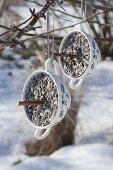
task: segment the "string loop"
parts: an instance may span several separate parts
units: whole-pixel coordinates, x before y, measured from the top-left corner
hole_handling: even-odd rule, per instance
[[[53,31],[52,42],[52,61],[54,58],[54,39],[55,41],[54,36],[54,31]],[[53,15],[53,30],[54,30],[54,25],[55,15]],[[55,12],[55,5],[57,4],[54,4],[54,14]]]
[[[53,62],[54,58],[54,32],[53,30],[52,41],[52,45],[51,45],[50,40],[50,32],[49,34],[50,30],[50,15],[49,10],[48,8],[47,15],[47,33],[48,31],[47,36],[47,54],[48,58],[51,58],[51,64]],[[53,15],[53,27],[52,25],[53,29],[54,31],[54,25],[55,15]],[[55,5],[57,4],[54,4],[54,14],[55,12]],[[51,47],[52,51],[52,52],[51,54],[50,48]]]
[[[81,0],[81,20],[88,18],[87,17],[87,2],[89,4],[87,1],[87,0],[84,1],[85,3],[85,7],[83,7],[83,1],[84,0]],[[91,29],[89,24],[86,20],[85,24],[86,23],[88,28],[88,32],[91,36]],[[83,23],[81,23],[80,26],[81,31],[84,31]]]

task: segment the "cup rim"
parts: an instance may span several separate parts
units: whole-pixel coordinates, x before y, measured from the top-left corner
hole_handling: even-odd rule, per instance
[[[56,114],[53,118],[51,122],[49,122],[51,123],[45,126],[39,126],[34,124],[29,118],[27,113],[25,109],[25,108],[24,106],[24,111],[27,118],[27,119],[30,123],[31,124],[35,127],[40,129],[44,129],[54,126],[55,122],[55,120],[59,111],[60,102],[59,97],[60,99],[59,95],[60,91],[59,93],[58,84],[57,86],[56,82],[53,77],[54,74],[49,72],[45,70],[37,70],[32,73],[30,75],[25,82],[23,90],[22,99],[24,99],[25,91],[26,85],[27,87],[28,82],[32,76],[36,74],[37,73],[43,72],[43,73],[47,74],[51,77],[57,88],[58,96],[58,106]],[[57,76],[56,74],[55,76]]]
[[[90,38],[93,40],[94,38],[92,36],[85,32],[80,30],[73,30],[67,34],[63,39],[61,42],[59,50],[59,53],[61,53],[61,49],[63,45],[64,42],[69,35],[69,34],[79,32],[83,34],[87,39],[89,44],[90,51],[90,55],[88,67],[87,68],[81,76],[77,77],[73,77],[66,74],[61,64],[61,60],[59,57],[59,61],[61,69],[67,78],[68,77],[70,79],[77,79],[75,80],[80,79],[81,79],[85,77],[88,73],[90,69],[90,66],[92,62],[92,56],[91,58],[92,53],[92,49],[91,46],[92,46]]]

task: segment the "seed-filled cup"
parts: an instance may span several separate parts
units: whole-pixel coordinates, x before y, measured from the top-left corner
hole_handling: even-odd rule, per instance
[[[39,105],[34,105],[24,106],[24,108],[27,118],[32,125],[37,128],[35,132],[35,137],[39,140],[45,138],[49,133],[52,127],[53,126],[54,126],[62,120],[70,106],[71,100],[70,94],[66,86],[60,78],[59,79],[58,73],[59,69],[57,63],[54,59],[53,62],[50,58],[46,60],[45,65],[45,70],[38,70],[32,73],[28,78],[24,86],[23,93],[23,99],[24,101],[37,100],[41,99],[42,100],[46,100],[45,104]],[[50,71],[50,65],[53,64],[55,72]]]
[[[89,29],[87,34],[85,30],[84,32],[84,29],[82,25],[81,24],[80,29],[76,29],[70,32],[64,37],[62,41],[58,52],[64,55],[59,59],[60,66],[63,72],[67,77],[71,79],[70,83],[70,87],[73,89],[80,87],[85,77],[92,72],[100,60],[101,58],[101,54],[98,46],[94,38],[90,35],[90,30],[88,22],[87,24]],[[71,56],[65,56],[65,54],[69,54]]]

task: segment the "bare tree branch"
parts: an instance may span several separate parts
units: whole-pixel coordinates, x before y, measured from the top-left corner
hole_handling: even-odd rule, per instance
[[[18,44],[25,48],[24,42],[29,40],[33,40],[37,38],[46,38],[46,35],[49,33],[57,32],[58,31],[73,27],[77,25],[87,21],[92,23],[96,23],[102,26],[106,26],[109,27],[113,26],[113,24],[105,23],[106,24],[102,23],[96,21],[90,20],[97,16],[104,13],[106,10],[107,12],[110,7],[108,6],[101,6],[102,7],[102,11],[101,12],[97,12],[93,14],[85,19],[81,21],[68,26],[52,30],[48,32],[45,32],[41,34],[35,34],[27,33],[32,30],[36,30],[36,29],[41,27],[34,27],[37,22],[40,18],[42,18],[46,19],[45,14],[48,9],[49,8],[53,9],[52,7],[55,2],[55,0],[47,0],[47,2],[42,8],[39,12],[35,12],[35,9],[31,10],[30,8],[31,17],[28,18],[28,19],[16,26],[17,25],[12,25],[11,27],[3,26],[5,25],[0,25],[0,27],[5,29],[8,30],[0,35],[1,37],[11,31],[12,32],[14,32],[14,34],[12,38],[8,40],[6,40],[0,39],[0,43],[4,45],[9,46],[15,48]],[[71,14],[67,14],[66,12],[58,10],[55,10],[59,12],[60,12],[65,15],[67,15],[74,18],[81,19],[81,17],[75,16]],[[32,36],[31,38],[27,38],[23,40],[20,40],[21,37],[25,35],[28,36]],[[38,2],[31,0],[26,0],[37,4]],[[61,37],[55,37],[56,40],[61,39]],[[76,1],[76,4],[80,4],[80,1]],[[93,5],[96,7],[94,3]],[[40,4],[41,6],[43,5],[41,4]],[[22,28],[21,28],[22,26],[24,27]],[[51,35],[50,38],[52,37]],[[100,9],[100,5],[99,8]],[[24,26],[22,25],[26,25]]]
[[[35,39],[40,37],[41,36],[46,35],[46,34],[55,32],[63,30],[69,28],[74,27],[82,23],[87,21],[89,19],[96,17],[98,15],[102,14],[107,10],[103,10],[105,11],[94,13],[96,14],[93,14],[85,19],[84,19],[81,21],[71,25],[69,25],[65,27],[60,28],[52,30],[48,32],[45,32],[41,34],[38,34],[38,35],[28,39],[28,38],[22,41],[26,41]]]
[[[21,41],[20,42],[20,38],[28,32],[32,30],[34,30],[37,28],[35,27],[34,26],[40,18],[42,18],[46,19],[46,18],[45,14],[49,7],[53,5],[55,2],[55,0],[47,0],[47,2],[40,11],[40,12],[35,13],[35,9],[31,10],[30,8],[31,16],[31,17],[22,23],[17,26],[15,25],[10,28],[11,29],[0,35],[1,36],[2,36],[9,32],[10,31],[14,31],[16,32],[13,37],[9,40],[4,40],[0,39],[0,43],[3,44],[10,45],[10,47],[14,47],[14,49],[17,44],[18,44],[25,48],[25,45],[23,43],[25,42]],[[18,28],[21,26],[26,23],[29,22],[25,27],[21,28]]]

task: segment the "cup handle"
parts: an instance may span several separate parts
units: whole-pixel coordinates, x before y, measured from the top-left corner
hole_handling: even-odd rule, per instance
[[[53,64],[54,66],[56,76],[57,75],[59,75],[59,67],[56,61],[57,60],[51,59],[53,58],[48,58],[45,63],[45,70],[48,71],[49,71],[50,67],[50,64]]]
[[[47,137],[47,136],[50,132],[51,128],[47,128],[47,129],[36,129],[35,132],[35,138],[39,140],[41,140]],[[44,130],[45,130],[44,133],[41,134],[41,131]]]
[[[75,89],[80,88],[81,85],[83,81],[83,79],[78,79],[80,80],[71,80],[70,83],[70,87],[71,89]]]

